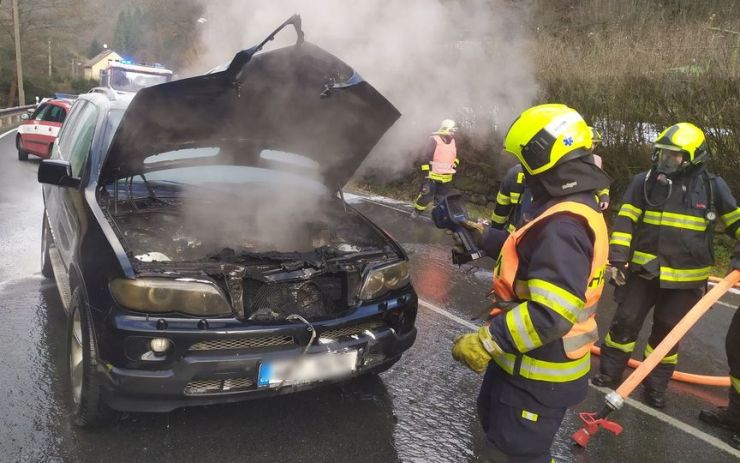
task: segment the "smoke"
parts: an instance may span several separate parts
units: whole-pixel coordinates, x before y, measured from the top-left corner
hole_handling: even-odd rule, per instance
[[[256,44],[293,13],[301,14],[306,39],[333,53],[350,65],[394,104],[404,114],[364,163],[363,168],[380,168],[390,178],[409,168],[429,135],[444,118],[456,118],[463,135],[467,135],[476,146],[486,145],[493,133],[505,131],[515,116],[532,103],[538,92],[530,50],[531,44],[527,29],[528,2],[513,2],[502,0],[396,0],[351,2],[344,0],[316,0],[309,2],[298,0],[265,1],[247,0],[212,0],[204,3],[206,22],[202,22],[202,48],[199,59],[186,73],[197,74],[230,61],[236,51]],[[264,49],[268,50],[294,42],[295,36],[286,30]]]

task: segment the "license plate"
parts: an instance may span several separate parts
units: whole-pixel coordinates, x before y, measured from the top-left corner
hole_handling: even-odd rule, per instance
[[[358,354],[357,350],[344,352],[307,355],[296,358],[264,362],[260,366],[258,376],[258,387],[302,384],[336,378],[350,374],[356,370]]]

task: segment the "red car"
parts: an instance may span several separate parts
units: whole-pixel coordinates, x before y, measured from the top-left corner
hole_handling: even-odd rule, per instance
[[[18,160],[24,160],[28,159],[28,154],[32,154],[42,158],[50,158],[51,150],[61,127],[71,107],[71,101],[63,99],[51,99],[41,103],[30,116],[23,115],[25,122],[19,126],[16,139],[16,146],[18,150]]]

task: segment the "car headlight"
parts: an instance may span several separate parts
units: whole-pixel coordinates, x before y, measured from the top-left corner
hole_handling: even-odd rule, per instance
[[[190,280],[180,280],[160,278],[138,278],[136,279],[115,279],[110,284],[111,293],[116,302],[130,310],[151,313],[158,313],[177,312],[197,316],[218,316],[232,313],[230,306],[221,290],[214,284],[206,282]]]
[[[403,261],[387,266],[371,269],[365,277],[359,296],[361,300],[370,300],[378,297],[391,290],[400,288],[408,284],[410,279],[410,275],[409,262]]]

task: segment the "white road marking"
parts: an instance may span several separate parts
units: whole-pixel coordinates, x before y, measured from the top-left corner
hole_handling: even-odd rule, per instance
[[[2,134],[0,134],[0,139],[1,139],[6,136],[12,133],[17,131],[18,129],[16,128],[14,129],[12,129]]]
[[[740,295],[740,289],[734,288],[735,287],[728,289],[728,292],[736,295]],[[716,283],[712,281],[710,281],[709,280],[708,285],[713,287],[714,285],[715,287]]]
[[[690,425],[628,397],[624,401],[634,408],[699,439],[716,448],[734,456],[740,459],[740,452],[725,442]],[[473,323],[453,314],[446,310],[423,299],[418,299],[419,305],[428,309],[451,320],[460,325],[473,330],[477,330],[480,326]],[[388,205],[381,202],[367,199],[361,197],[363,200],[408,214],[409,212]],[[606,389],[595,386],[589,382],[590,387],[604,393],[609,391]],[[735,307],[725,303],[719,302],[721,305],[734,308]]]
[[[626,397],[625,403],[663,422],[689,434],[718,449],[740,458],[740,452],[725,442],[690,425],[628,397]],[[481,327],[476,325],[453,314],[442,308],[422,299],[418,299],[419,305],[428,309],[472,330],[476,330]],[[589,386],[605,394],[609,392],[608,389],[595,386],[589,382]]]

